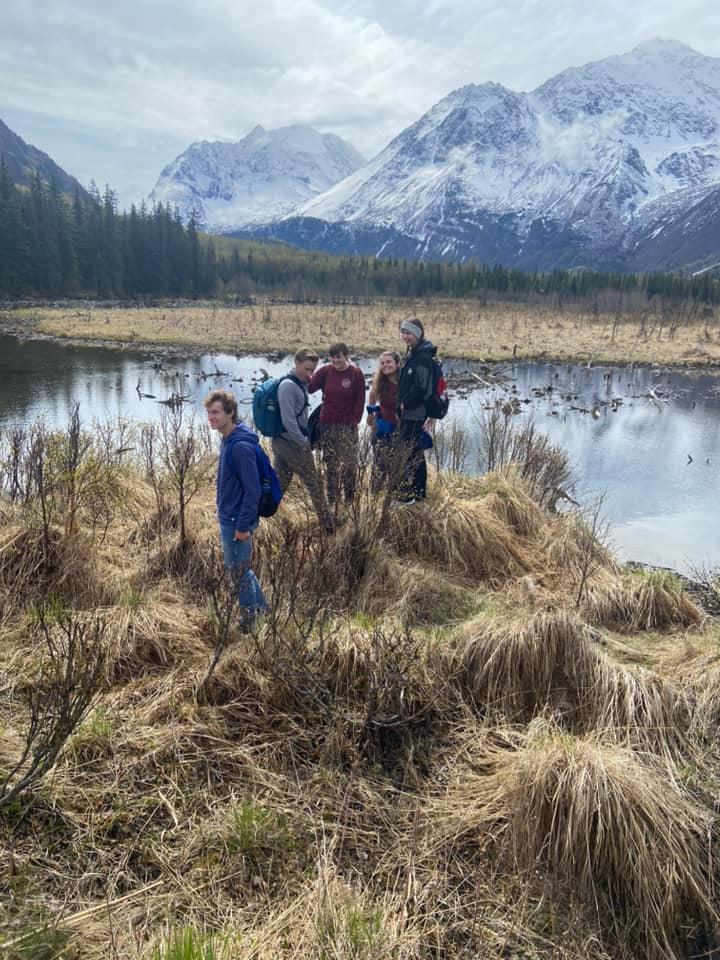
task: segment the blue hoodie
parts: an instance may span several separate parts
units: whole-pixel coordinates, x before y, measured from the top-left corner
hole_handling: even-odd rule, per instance
[[[243,532],[256,528],[261,490],[255,447],[258,442],[258,436],[244,424],[240,422],[227,437],[223,438],[220,451],[217,477],[216,498],[218,518],[221,524],[234,525],[236,531]]]

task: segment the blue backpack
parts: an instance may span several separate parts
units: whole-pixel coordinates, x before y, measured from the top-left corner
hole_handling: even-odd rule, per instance
[[[255,388],[252,401],[253,421],[256,429],[265,436],[270,438],[279,436],[284,432],[284,428],[280,413],[278,397],[278,389],[280,384],[285,377],[267,379]]]
[[[260,443],[255,443],[255,450],[261,489],[261,494],[258,511],[259,516],[265,518],[272,517],[276,512],[282,499],[283,495],[278,476],[267,454]]]

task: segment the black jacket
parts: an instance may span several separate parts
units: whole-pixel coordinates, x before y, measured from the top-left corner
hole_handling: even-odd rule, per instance
[[[411,420],[425,420],[427,416],[426,404],[432,395],[433,383],[433,360],[438,350],[428,339],[422,339],[404,358],[401,364],[398,388],[398,412],[402,419]]]

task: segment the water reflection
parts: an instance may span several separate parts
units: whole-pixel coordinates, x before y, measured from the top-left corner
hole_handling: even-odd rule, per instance
[[[720,459],[720,378],[659,372],[644,368],[587,368],[564,364],[524,363],[504,368],[509,378],[503,387],[469,389],[454,397],[450,415],[468,429],[477,448],[478,416],[484,408],[517,396],[522,418],[534,417],[538,427],[569,451],[578,479],[581,496],[587,498],[603,490],[607,492],[606,512],[613,524],[614,543],[622,557],[689,570],[694,564],[720,564],[720,513],[716,508]],[[0,424],[43,416],[51,423],[64,423],[74,403],[79,402],[82,419],[122,416],[147,420],[158,417],[163,407],[157,402],[177,392],[189,396],[198,412],[202,412],[202,399],[213,386],[229,386],[248,404],[261,369],[274,376],[287,370],[287,360],[216,355],[166,359],[147,352],[77,347],[45,341],[21,341],[0,335]],[[446,366],[453,371],[479,371],[480,365],[455,361]],[[368,374],[375,364],[368,360],[360,365]]]

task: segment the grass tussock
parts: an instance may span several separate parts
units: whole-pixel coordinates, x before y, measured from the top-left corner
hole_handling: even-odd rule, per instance
[[[540,726],[514,749],[498,748],[482,759],[483,775],[469,774],[431,812],[442,835],[456,844],[485,845],[491,837],[511,863],[528,875],[538,872],[595,906],[603,923],[617,924],[630,948],[622,956],[677,957],[678,931],[684,921],[712,920],[716,912],[712,896],[711,816],[692,802],[662,769],[647,764],[632,750],[603,742],[594,736],[576,738]]]
[[[703,613],[685,591],[679,578],[669,571],[648,571],[634,574],[590,587],[584,609],[585,616],[593,622],[630,632],[694,626],[700,624],[703,619]]]
[[[388,538],[402,556],[410,556],[436,565],[443,571],[478,581],[501,583],[531,570],[536,560],[531,535],[537,531],[541,516],[539,509],[524,491],[522,484],[517,484],[511,496],[492,491],[476,499],[455,499],[449,491],[443,491],[435,501],[420,505],[420,509],[393,512],[389,521]]]
[[[453,659],[453,672],[472,705],[485,714],[498,716],[507,721],[527,721],[539,715],[549,714],[568,729],[578,731],[600,729],[609,737],[645,746],[660,752],[681,750],[686,747],[690,715],[688,703],[681,690],[662,678],[647,671],[634,672],[613,663],[601,647],[602,638],[573,611],[562,607],[537,611],[528,621],[471,634],[470,638],[461,643]]]
[[[128,589],[114,606],[96,608],[93,615],[101,618],[105,625],[106,648],[105,667],[108,683],[113,684],[126,682],[137,678],[150,671],[163,671],[207,653],[207,642],[203,640],[203,632],[209,633],[207,618],[200,610],[187,604],[185,597],[171,581],[145,590]]]
[[[40,529],[20,522],[7,525],[0,533],[0,586],[4,602],[11,602],[16,609],[54,596],[78,605],[88,605],[105,595],[104,587],[98,576],[91,544],[81,536],[66,538],[59,529],[52,528],[45,533]]]
[[[234,591],[223,571],[206,446],[196,428],[192,444],[177,422],[119,444],[108,434],[102,475],[84,464],[91,448],[79,444],[74,477],[91,479],[94,486],[69,485],[62,462],[55,472],[63,483],[44,487],[53,504],[52,522],[39,527],[36,458],[6,472],[0,447],[0,690],[0,942],[40,943],[50,929],[57,960],[131,956],[141,960],[298,960],[410,960],[521,957],[527,960],[596,960],[681,957],[682,931],[702,919],[708,938],[693,940],[691,954],[711,945],[714,800],[720,780],[718,689],[711,629],[698,622],[686,655],[669,627],[662,641],[679,662],[645,657],[658,671],[627,667],[622,643],[589,619],[592,602],[620,580],[614,562],[586,522],[543,508],[545,492],[511,465],[479,478],[432,471],[428,501],[401,509],[371,491],[365,476],[333,535],[322,532],[299,484],[293,485],[277,516],[256,531],[254,566],[271,605],[263,622],[247,634],[238,629]],[[52,713],[68,671],[48,669],[89,624],[99,624],[103,669],[78,722],[66,725],[51,767],[13,802],[3,804],[3,777],[22,766],[29,731],[58,732]],[[641,654],[645,624],[688,620],[674,583],[645,580],[645,591],[624,596],[624,620],[636,624],[631,648]],[[116,450],[141,449],[140,461],[118,464]]]
[[[695,730],[703,739],[711,741],[718,736],[718,731],[720,727],[720,657],[716,654],[708,658],[704,658],[697,664],[690,678],[690,691],[694,702],[693,721]]]

